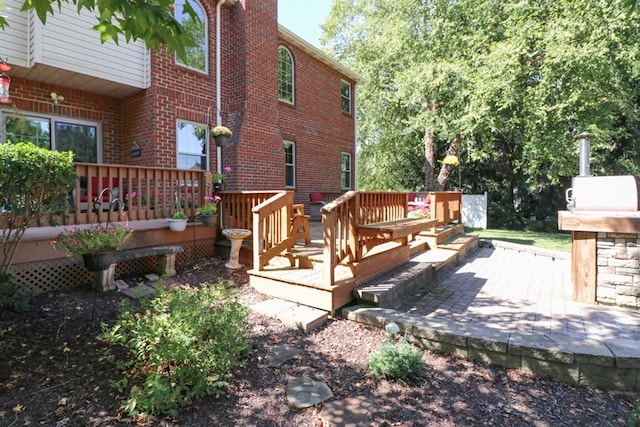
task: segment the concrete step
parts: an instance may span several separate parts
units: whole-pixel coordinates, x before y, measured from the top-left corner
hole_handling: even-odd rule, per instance
[[[328,319],[328,312],[296,303],[274,298],[252,305],[251,309],[266,316],[275,318],[287,325],[307,333],[311,330],[324,324]]]

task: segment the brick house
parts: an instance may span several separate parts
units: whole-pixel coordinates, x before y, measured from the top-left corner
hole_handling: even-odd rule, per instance
[[[21,1],[7,0],[8,10],[3,9],[10,26],[4,30],[0,56],[11,65],[10,104],[0,104],[0,142],[28,140],[52,149],[74,151],[81,181],[70,195],[77,207],[68,214],[77,225],[96,221],[90,210],[78,200],[90,179],[118,182],[126,195],[135,184],[149,187],[159,172],[174,185],[190,180],[191,184],[229,166],[232,171],[224,181],[225,192],[292,190],[295,203],[308,203],[308,192],[322,192],[327,200],[355,187],[355,74],[277,23],[277,0],[244,0],[192,1],[203,23],[181,22],[200,37],[200,43],[189,54],[184,65],[172,54],[148,51],[140,41],[118,45],[110,41],[101,45],[92,14],[78,14],[73,5],[66,5],[43,25],[33,12],[20,12]],[[66,259],[47,244],[60,228],[43,226],[23,241],[11,269],[20,281],[44,290],[92,279],[77,261]],[[186,248],[178,262],[213,255],[216,232],[196,224],[191,231],[173,235],[166,226],[167,211],[159,206],[129,210],[129,220],[134,220],[139,238],[128,241],[143,246],[177,244]],[[233,129],[232,146],[216,148],[208,130],[219,123]],[[136,262],[119,264],[117,274],[135,270]],[[164,190],[164,203],[173,205],[174,187]],[[91,188],[85,198],[96,200]],[[181,0],[175,4],[180,11]]]
[[[0,140],[28,138],[55,149],[72,149],[82,162],[175,168],[199,168],[216,172],[227,166],[233,170],[225,182],[225,190],[293,189],[297,203],[305,203],[310,190],[336,195],[354,187],[355,133],[355,75],[323,53],[277,23],[277,0],[222,0],[218,2],[195,2],[204,23],[202,43],[196,49],[194,63],[182,64],[172,55],[147,51],[140,42],[117,46],[110,41],[101,46],[91,14],[78,15],[72,6],[67,5],[43,26],[32,12],[19,12],[20,1],[8,0],[10,28],[5,29],[0,57],[9,59],[12,106],[0,106],[2,124]],[[206,130],[218,122],[232,128],[234,146],[216,149]],[[18,130],[7,124],[18,115],[45,129],[44,135],[31,135],[34,128]]]

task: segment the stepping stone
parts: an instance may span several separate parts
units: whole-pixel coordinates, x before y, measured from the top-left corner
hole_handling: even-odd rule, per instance
[[[279,346],[274,346],[268,353],[265,359],[269,367],[277,368],[287,361],[297,358],[301,354],[300,350],[292,346],[288,345],[283,345]]]
[[[115,283],[117,290],[121,291],[129,288],[129,285],[123,280],[116,280]]]
[[[156,294],[154,288],[146,285],[140,285],[142,286],[131,287],[127,289],[120,291],[131,298],[135,299],[143,296]]]
[[[307,376],[291,379],[288,382],[286,390],[289,406],[295,409],[303,409],[317,404],[329,399],[333,398],[333,394],[327,385],[323,382],[314,380]]]
[[[335,400],[325,404],[319,416],[322,421],[324,426],[339,427],[370,427],[372,417],[375,412],[375,407],[373,401],[364,396],[357,396],[339,400]]]

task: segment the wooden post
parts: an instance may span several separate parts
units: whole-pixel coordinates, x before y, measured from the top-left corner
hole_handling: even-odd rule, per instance
[[[576,231],[572,231],[572,257],[571,266],[572,270],[573,298],[575,301],[593,304],[596,300],[597,270],[597,232]]]

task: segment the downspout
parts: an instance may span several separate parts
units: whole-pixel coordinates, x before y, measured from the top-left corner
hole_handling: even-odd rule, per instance
[[[227,0],[219,0],[216,6],[216,103],[215,107],[216,111],[216,126],[222,125],[221,112],[221,75],[220,66],[221,62],[220,43],[220,19],[221,7],[225,2]],[[222,147],[217,147],[216,156],[217,161],[216,170],[217,173],[222,173]]]

